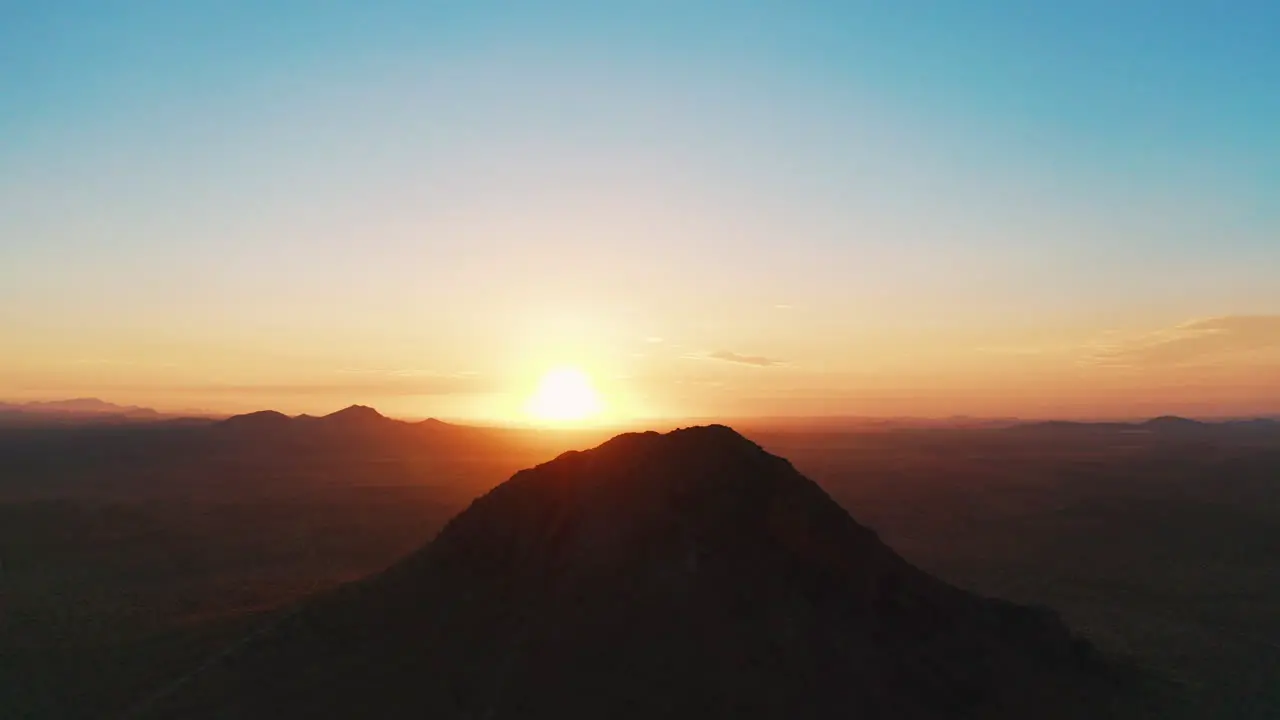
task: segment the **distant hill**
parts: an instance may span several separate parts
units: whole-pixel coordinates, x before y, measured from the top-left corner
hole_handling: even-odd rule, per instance
[[[79,398],[67,400],[26,402],[22,403],[0,402],[0,427],[29,426],[35,427],[80,424],[92,424],[157,421],[167,417],[151,408],[119,405],[94,398]]]
[[[1087,643],[1074,636],[1051,611],[981,598],[946,584],[907,563],[782,458],[771,455],[725,426],[617,436],[593,450],[569,453],[518,474],[475,501],[428,545],[384,573],[317,599],[277,626],[252,637],[145,708],[142,717],[163,718],[580,718],[1095,718],[1116,692],[1115,679]]]
[[[0,467],[16,471],[0,474],[0,497],[57,497],[88,492],[105,497],[136,499],[140,497],[244,497],[343,485],[419,486],[427,484],[447,490],[452,502],[463,500],[498,483],[520,468],[546,459],[568,447],[583,444],[578,438],[587,433],[595,441],[599,435],[576,431],[550,432],[459,425],[436,420],[408,422],[385,417],[371,408],[355,406],[320,417],[296,416],[265,410],[221,419],[180,417],[133,420],[103,414],[99,420],[67,419],[58,414],[38,423],[27,416],[7,425],[0,413]]]
[[[1272,418],[1254,418],[1252,419],[1246,419],[1226,421],[1224,425],[1235,427],[1259,430],[1280,430],[1280,419]]]
[[[0,402],[0,411],[17,411],[35,414],[107,415],[157,417],[161,415],[154,409],[136,406],[124,406],[106,402],[96,398],[79,398],[66,400],[48,401],[38,401],[22,403],[10,403]]]
[[[363,427],[380,425],[390,420],[371,407],[360,405],[352,405],[343,409],[319,418],[320,422],[331,425],[349,427]]]
[[[1280,422],[1267,418],[1224,420],[1210,422],[1169,415],[1165,415],[1138,422],[1110,422],[1052,421],[1028,422],[1012,426],[1009,430],[1020,431],[1065,432],[1137,432],[1159,434],[1218,433],[1245,430],[1263,431],[1270,430],[1280,430]]]
[[[1169,415],[1165,415],[1150,419],[1141,423],[1142,427],[1158,431],[1170,431],[1193,430],[1205,427],[1208,423],[1182,417]]]
[[[287,427],[293,422],[289,416],[274,410],[264,410],[255,412],[233,416],[224,420],[219,423],[222,427],[234,430],[259,431]]]
[[[347,437],[365,435],[372,433],[393,437],[407,432],[418,434],[428,431],[440,432],[461,427],[433,419],[416,422],[407,422],[388,418],[373,408],[362,405],[353,405],[323,416],[300,415],[292,418],[275,410],[267,410],[233,416],[218,422],[219,427],[234,431],[252,433],[291,432],[298,435],[309,434],[318,436],[337,433]]]

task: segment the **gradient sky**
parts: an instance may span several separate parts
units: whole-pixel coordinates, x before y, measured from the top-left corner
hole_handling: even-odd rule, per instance
[[[570,363],[591,372],[615,415],[951,415],[1087,416],[1280,412],[1280,4],[1268,1],[878,2],[415,2],[0,0],[0,400],[89,396],[168,409],[327,411],[358,401],[401,415],[508,419],[547,368]]]

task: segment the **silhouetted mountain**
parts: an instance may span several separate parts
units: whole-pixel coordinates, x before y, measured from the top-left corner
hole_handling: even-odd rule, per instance
[[[77,398],[68,400],[30,402],[19,404],[0,403],[0,408],[9,409],[19,409],[27,412],[89,415],[100,414],[156,417],[160,415],[155,409],[136,406],[124,406],[106,402],[96,398]]]
[[[1150,419],[1142,423],[1141,426],[1148,429],[1156,431],[1180,431],[1201,429],[1209,424],[1198,421],[1182,417],[1169,415],[1165,415]]]
[[[266,432],[289,429],[303,435],[308,431],[332,431],[346,433],[368,430],[387,430],[391,432],[408,430],[414,427],[431,427],[420,424],[413,424],[387,418],[371,407],[360,405],[353,405],[336,412],[319,417],[303,414],[292,418],[276,411],[268,410],[233,416],[221,422],[223,426],[239,429]],[[435,421],[440,426],[446,425]]]
[[[304,492],[309,488],[365,483],[446,488],[455,504],[493,486],[519,468],[544,460],[576,442],[563,433],[545,437],[536,432],[449,424],[440,421],[406,422],[381,416],[376,411],[358,408],[320,417],[290,417],[275,411],[260,411],[218,420],[207,418],[177,418],[135,422],[115,420],[34,423],[21,417],[11,422],[0,412],[0,469],[0,497],[51,497],[90,490],[99,495],[124,498],[175,496],[202,497]]]
[[[277,411],[267,410],[232,416],[222,421],[223,425],[262,427],[281,427],[292,424],[304,427],[319,428],[317,427],[350,429],[368,427],[411,427],[430,428],[449,427],[449,424],[433,419],[412,423],[389,418],[381,414],[374,408],[362,405],[352,405],[321,417],[304,414],[291,417]]]
[[[252,431],[268,431],[286,427],[291,423],[291,419],[282,413],[272,410],[266,410],[233,416],[220,422],[222,426],[230,429]]]
[[[473,502],[428,545],[380,575],[318,599],[272,629],[247,641],[149,707],[151,718],[364,718],[931,718],[1096,717],[1115,686],[1088,645],[1071,634],[1052,612],[979,597],[959,590],[910,565],[789,464],[721,425],[672,432],[621,435],[590,451],[571,452],[517,475]]]
[[[10,403],[0,402],[0,427],[50,427],[84,425],[104,425],[150,422],[167,417],[153,409],[136,406],[124,406],[106,402],[95,398],[80,398],[68,400]]]
[[[1225,425],[1237,428],[1255,430],[1271,430],[1280,429],[1280,421],[1270,418],[1255,418],[1251,419],[1234,420],[1224,423]]]
[[[382,426],[386,423],[395,422],[384,416],[373,408],[361,405],[353,405],[317,419],[317,421],[327,426],[350,428]]]
[[[1266,418],[1242,419],[1208,422],[1170,415],[1152,418],[1141,422],[1100,422],[1050,421],[1023,423],[1007,429],[1018,432],[1093,434],[1140,433],[1161,436],[1174,435],[1210,439],[1225,439],[1241,432],[1255,435],[1280,429],[1280,423]]]

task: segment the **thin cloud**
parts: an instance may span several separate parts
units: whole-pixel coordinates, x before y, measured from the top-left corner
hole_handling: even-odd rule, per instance
[[[1203,360],[1280,348],[1280,315],[1236,315],[1195,320],[1126,341],[1120,341],[1097,347],[1090,358],[1092,364],[1116,367],[1135,367],[1180,365]]]
[[[773,367],[784,365],[784,361],[763,356],[745,355],[727,351],[718,351],[707,354],[706,358],[728,362],[749,365],[759,367]]]

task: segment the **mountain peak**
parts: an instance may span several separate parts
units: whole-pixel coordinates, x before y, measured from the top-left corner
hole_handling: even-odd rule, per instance
[[[358,424],[383,421],[388,419],[372,407],[354,404],[345,408],[319,418],[324,421]]]
[[[666,433],[659,433],[655,431],[635,432],[621,434],[604,443],[604,447],[616,442],[629,443],[638,442],[653,443],[670,447],[680,443],[686,447],[701,443],[705,450],[713,446],[726,447],[735,444],[744,450],[751,449],[760,450],[759,446],[730,427],[720,424],[707,424],[709,425],[692,426],[676,429]]]
[[[283,427],[289,424],[290,418],[285,414],[272,410],[263,410],[244,414],[237,415],[227,418],[219,423],[225,427],[260,429]]]
[[[1202,427],[1205,424],[1196,420],[1174,415],[1165,415],[1153,418],[1141,423],[1145,427],[1155,429],[1186,429]]]
[[[682,428],[665,433],[651,431],[621,434],[590,450],[566,453],[555,460],[519,474],[513,480],[532,475],[546,476],[581,475],[573,484],[579,491],[595,493],[590,502],[600,503],[600,512],[630,513],[642,506],[641,496],[660,494],[684,496],[693,493],[737,493],[740,487],[764,483],[784,476],[790,479],[800,478],[785,460],[769,454],[752,441],[723,424]],[[743,495],[734,499],[742,502]]]
[[[767,455],[761,447],[728,426],[715,424],[681,428],[665,433],[653,431],[624,433],[614,437],[596,448],[585,452],[618,457],[623,460],[636,460],[656,453],[677,461],[684,459],[694,461],[727,454],[748,457],[760,458]]]
[[[528,540],[512,530],[523,528],[536,536],[536,525],[549,524],[560,528],[584,556],[596,557],[601,564],[629,565],[641,554],[650,562],[682,564],[688,556],[708,553],[722,560],[750,564],[753,553],[774,541],[857,547],[857,555],[878,541],[870,530],[858,524],[819,487],[796,472],[786,460],[773,455],[725,425],[683,428],[666,433],[648,432],[622,434],[591,450],[566,453],[552,461],[519,473],[478,500],[447,527],[425,553],[448,553],[450,547],[473,546],[501,547],[500,537],[521,545]],[[794,522],[805,526],[808,539],[792,537]],[[550,557],[539,559],[553,567],[566,558]],[[642,575],[649,570],[634,566],[632,571]]]
[[[287,707],[291,716],[488,718],[837,717],[932,719],[1093,716],[1083,705],[1106,699],[1110,680],[1090,650],[1049,611],[981,598],[946,584],[907,563],[788,463],[723,425],[654,433],[630,433],[520,472],[475,501],[428,545],[384,573],[312,602],[288,623],[188,685],[166,705],[173,717],[268,717]]]

